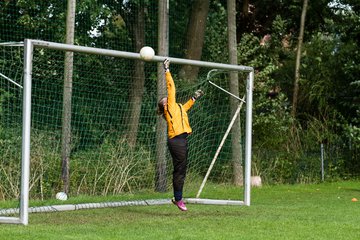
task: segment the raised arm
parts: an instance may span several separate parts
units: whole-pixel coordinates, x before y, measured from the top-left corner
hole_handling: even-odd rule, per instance
[[[169,69],[170,61],[167,59],[166,58],[163,64],[164,64],[165,73],[166,87],[167,85],[168,101],[167,99],[168,108],[170,109],[176,105],[176,90],[174,81],[172,77]]]
[[[184,110],[187,111],[194,105],[195,101],[204,95],[204,93],[201,89],[197,90],[194,94],[183,106],[184,106]]]

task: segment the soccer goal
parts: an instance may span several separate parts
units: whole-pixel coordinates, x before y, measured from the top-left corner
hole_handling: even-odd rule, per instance
[[[22,78],[18,82],[1,69],[1,86],[0,111],[10,102],[17,106],[16,115],[11,108],[0,112],[0,130],[3,135],[8,131],[16,132],[19,126],[4,124],[5,118],[9,122],[21,119],[21,143],[16,145],[9,143],[8,149],[20,150],[22,157],[16,156],[7,161],[21,162],[19,174],[19,192],[12,195],[21,199],[15,207],[0,206],[0,222],[28,224],[28,212],[73,210],[86,208],[170,204],[172,195],[172,161],[166,146],[166,126],[164,120],[156,114],[157,101],[166,93],[164,80],[158,81],[164,73],[158,69],[166,57],[155,55],[152,60],[143,62],[138,53],[118,51],[27,39],[24,41]],[[206,93],[188,113],[193,132],[189,137],[189,160],[184,192],[185,201],[189,203],[230,205],[250,205],[252,106],[252,93],[254,74],[252,67],[169,57],[171,63],[170,67],[177,89],[177,102],[186,102],[198,88]],[[55,199],[56,192],[67,191],[71,202],[71,196],[86,195],[112,196],[112,201],[101,203],[70,204]],[[241,164],[241,175],[244,181],[237,196],[226,196],[226,188],[231,185],[234,172],[234,155]],[[182,79],[182,66],[198,68],[197,80]],[[234,94],[230,86],[229,74],[235,72],[239,74],[238,95]],[[57,201],[55,205],[38,207],[30,206],[29,199],[39,201]],[[14,94],[5,85],[15,89],[18,97],[16,101],[3,98]],[[240,130],[237,135],[230,134],[236,123]],[[0,186],[0,192],[7,200],[5,188]],[[7,166],[2,165],[0,170],[6,172]],[[230,141],[233,136],[238,136],[237,141]],[[239,148],[234,148],[234,142],[239,144]]]

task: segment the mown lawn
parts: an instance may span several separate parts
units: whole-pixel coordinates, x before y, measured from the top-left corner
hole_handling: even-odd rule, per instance
[[[252,203],[251,207],[241,206],[217,206],[188,204],[189,212],[181,212],[173,205],[147,206],[134,206],[114,208],[85,210],[66,212],[30,214],[29,226],[0,224],[0,238],[5,240],[20,239],[26,240],[57,239],[95,240],[104,239],[259,239],[360,239],[360,202],[352,202],[353,197],[360,200],[360,181],[340,182],[309,185],[291,185],[265,186],[261,188],[253,188],[251,197]],[[206,198],[218,196],[224,194],[221,186],[211,186],[206,192]],[[231,187],[226,187],[226,195],[237,195],[239,190]]]

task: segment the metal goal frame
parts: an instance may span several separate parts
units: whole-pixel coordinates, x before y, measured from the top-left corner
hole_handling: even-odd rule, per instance
[[[141,60],[139,53],[112,50],[65,44],[39,40],[25,39],[24,42],[23,99],[22,134],[22,148],[21,171],[21,189],[20,200],[19,217],[12,217],[0,216],[0,223],[7,223],[28,225],[28,214],[35,211],[29,211],[29,188],[30,166],[30,143],[31,121],[31,102],[32,80],[32,65],[34,48],[45,48],[64,51],[103,55],[130,59]],[[246,94],[246,112],[245,135],[244,184],[244,201],[218,200],[195,198],[189,198],[185,200],[190,203],[231,205],[243,205],[250,206],[250,192],[252,137],[252,116],[253,94],[254,70],[252,67],[202,61],[184,59],[160,56],[155,56],[149,61],[158,62],[162,62],[167,58],[173,63],[185,65],[189,65],[212,68],[243,72],[247,73]],[[165,201],[159,201],[159,204],[163,204]]]

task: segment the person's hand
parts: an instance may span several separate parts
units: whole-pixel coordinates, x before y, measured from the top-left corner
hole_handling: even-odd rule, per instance
[[[163,63],[163,68],[164,66],[165,71],[169,70],[170,60],[167,58],[166,58]]]
[[[204,94],[204,92],[200,89],[196,91],[195,92],[193,98],[195,100],[196,100],[203,96]]]

